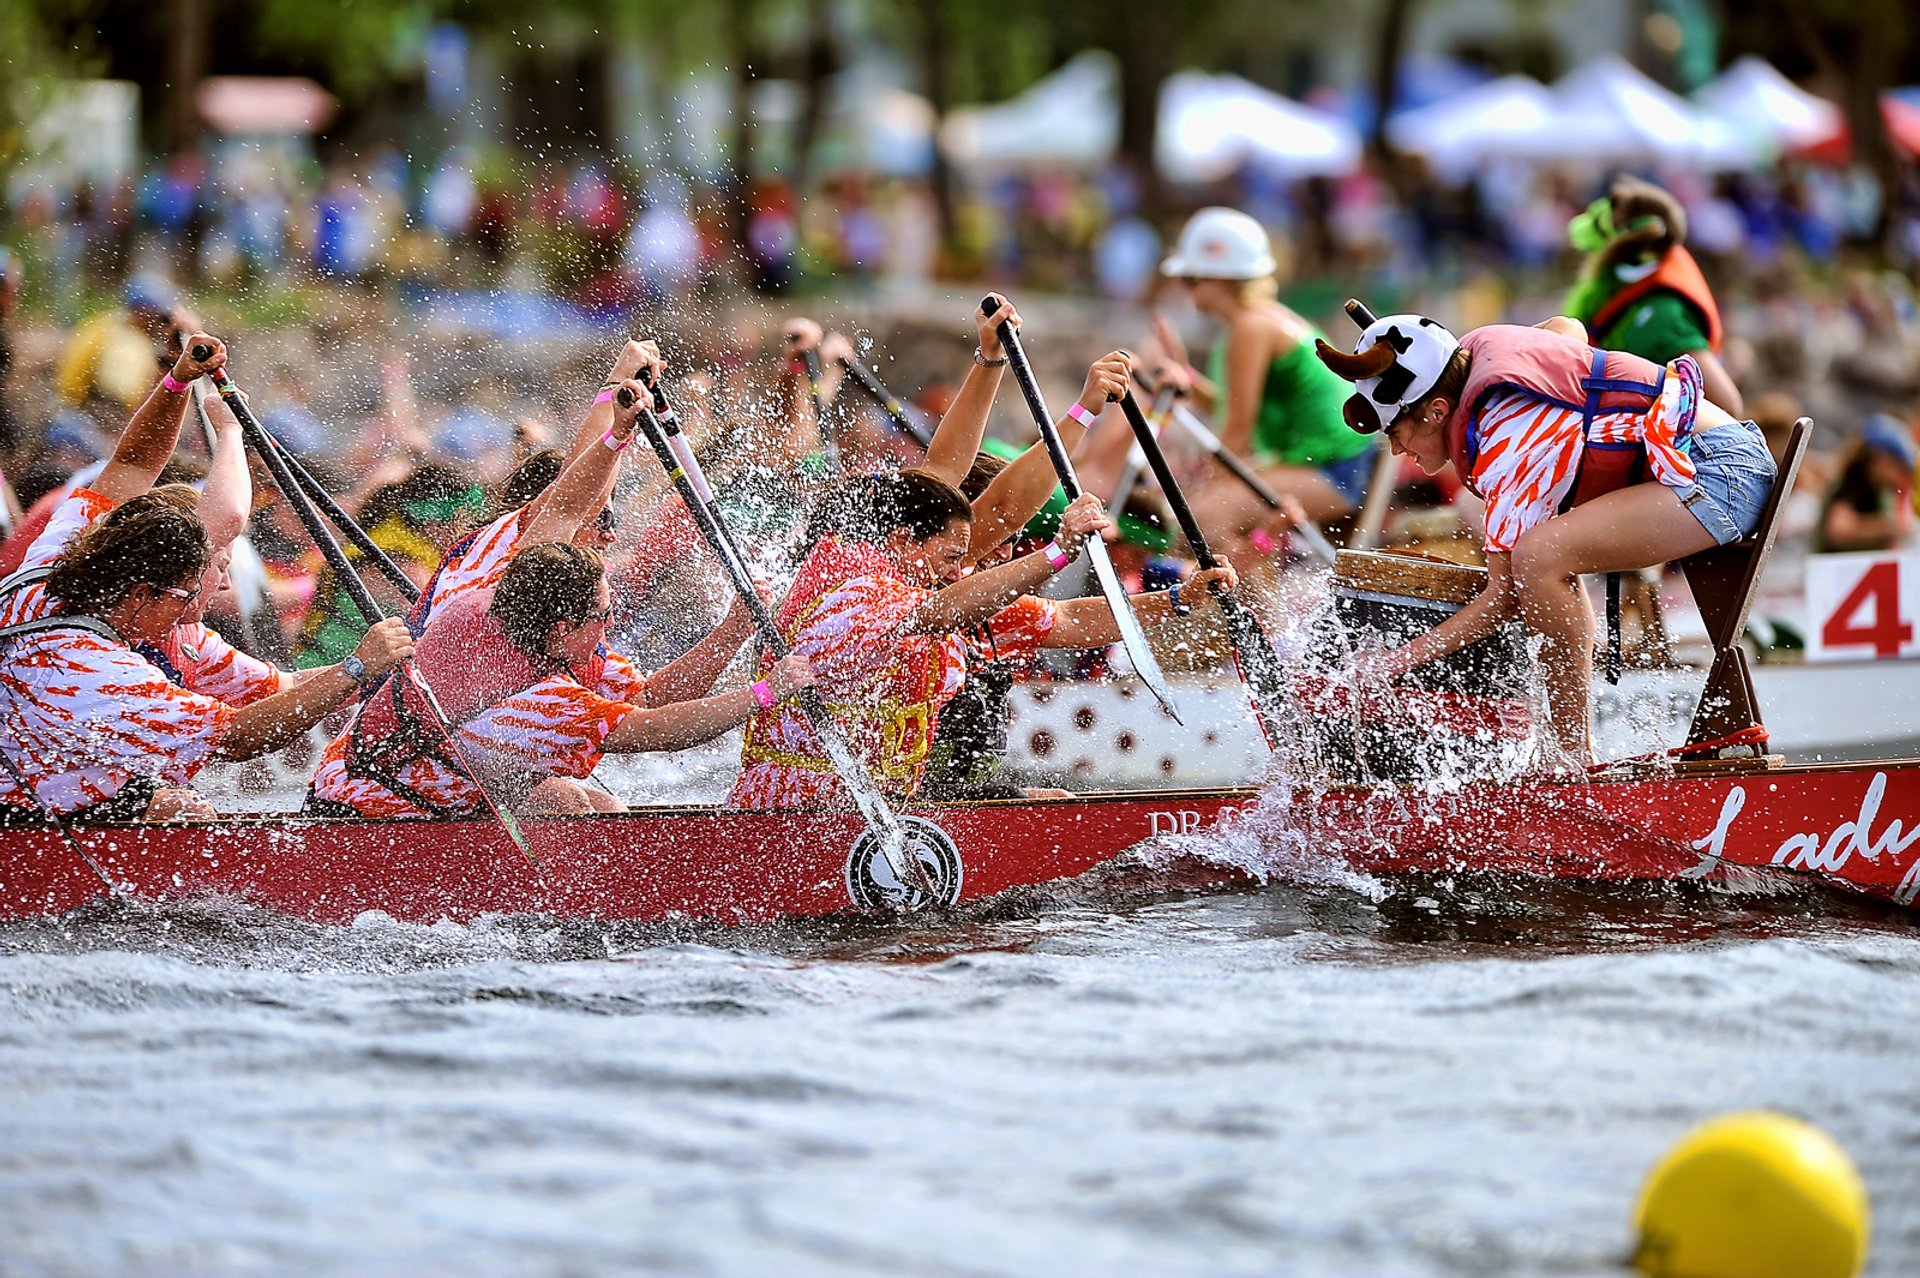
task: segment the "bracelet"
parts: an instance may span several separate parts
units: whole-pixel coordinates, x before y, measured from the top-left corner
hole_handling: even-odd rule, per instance
[[[1049,541],[1042,549],[1042,553],[1046,556],[1054,572],[1058,572],[1064,569],[1072,562],[1074,557],[1058,545],[1057,541]]]
[[[617,387],[609,385],[602,388],[592,401],[595,406],[611,402],[617,394]]]
[[[169,370],[163,376],[161,384],[168,393],[175,394],[181,394],[187,392],[189,388],[189,383],[177,380]]]
[[[1096,424],[1098,420],[1097,415],[1089,411],[1076,400],[1066,411],[1066,416],[1090,431]]]
[[[770,709],[774,707],[777,700],[767,680],[763,679],[751,685],[751,691],[755,699],[762,708]]]
[[[601,443],[608,449],[617,453],[625,448],[631,441],[631,436],[625,439],[620,438],[610,429],[601,437]]]
[[[976,345],[976,349],[972,356],[976,365],[987,368],[993,368],[1008,365],[1011,356],[1005,353],[998,358],[989,360],[985,358],[980,347]]]
[[[1187,617],[1193,610],[1192,604],[1181,601],[1179,592],[1180,586],[1179,582],[1170,583],[1167,591],[1174,617]]]

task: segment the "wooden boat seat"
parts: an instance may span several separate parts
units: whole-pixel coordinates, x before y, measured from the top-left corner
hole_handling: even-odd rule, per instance
[[[1738,542],[1705,550],[1679,561],[1705,626],[1714,655],[1685,747],[1701,747],[1764,723],[1742,639],[1768,554],[1773,546],[1809,440],[1812,422],[1804,416],[1795,422],[1754,535]]]

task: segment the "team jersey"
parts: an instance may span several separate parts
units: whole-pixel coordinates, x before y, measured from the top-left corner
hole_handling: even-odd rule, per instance
[[[783,623],[793,651],[812,662],[817,690],[878,783],[889,792],[910,795],[918,786],[937,726],[939,709],[958,692],[965,679],[965,646],[961,635],[902,634],[905,624],[936,592],[901,581],[870,546],[840,547],[828,541],[820,549],[866,571],[827,589],[799,615]],[[727,800],[738,809],[829,806],[843,799],[841,781],[799,707],[783,702],[754,716],[743,740],[743,770]],[[1038,599],[1021,599],[990,620],[995,640],[1029,652],[1038,648],[1055,621],[1051,606]]]
[[[290,686],[295,677],[235,648],[202,623],[187,623],[174,627],[157,651],[164,661],[151,662],[164,673],[177,673],[181,687],[236,707],[245,706]],[[50,565],[77,536],[114,508],[110,501],[93,490],[81,488],[60,504],[22,560],[21,572]],[[46,615],[51,611],[43,582],[34,581],[0,598],[0,627]]]
[[[1058,606],[1052,601],[1036,596],[1023,596],[1016,599],[981,627],[990,637],[991,657],[1018,664],[1030,662],[1044,645],[1058,621]]]
[[[211,757],[232,726],[237,711],[219,699],[190,691],[171,682],[159,667],[124,644],[78,627],[62,627],[18,637],[0,648],[0,745],[45,805],[62,815],[111,798],[134,777],[148,777],[165,786],[185,785]],[[62,506],[27,556],[29,567],[56,557],[67,539],[112,507],[92,490],[80,490]],[[0,625],[13,625],[53,616],[54,604],[38,581],[12,594],[0,611]],[[0,776],[0,803],[33,806],[9,776]]]
[[[456,731],[460,754],[477,769],[495,798],[516,804],[541,780],[554,776],[585,778],[598,765],[606,737],[635,710],[645,691],[645,677],[624,658],[608,653],[588,672],[557,671],[465,717]],[[347,806],[364,816],[411,818],[472,813],[483,806],[483,796],[467,776],[433,750],[415,752],[391,773],[393,787],[351,766],[359,717],[368,713],[364,706],[324,752],[311,786],[316,798]],[[484,612],[489,595],[471,595],[442,614],[420,640],[420,665],[436,687],[473,655],[463,647],[457,653],[436,642],[471,612]],[[420,726],[429,746],[442,745],[437,725]],[[384,685],[374,697],[392,697],[392,690]],[[417,795],[428,807],[404,797],[403,791]]]
[[[527,507],[523,506],[504,515],[480,529],[442,563],[430,583],[430,592],[421,605],[417,606],[416,615],[425,618],[449,600],[478,591],[491,591],[499,582],[513,556],[520,547]]]
[[[1486,551],[1509,554],[1524,532],[1556,514],[1574,484],[1583,447],[1582,413],[1521,390],[1506,390],[1490,396],[1477,417],[1479,448],[1471,483],[1486,502]],[[1682,423],[1690,424],[1696,409],[1697,379],[1689,380],[1671,365],[1660,398],[1647,413],[1621,412],[1596,415],[1585,432],[1585,442],[1600,444],[1640,443],[1645,446],[1650,479],[1681,489],[1693,483],[1694,465],[1676,436]]]

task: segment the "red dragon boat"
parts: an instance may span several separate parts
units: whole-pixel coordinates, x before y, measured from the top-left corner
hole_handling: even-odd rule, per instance
[[[261,816],[182,824],[73,826],[70,833],[119,894],[145,900],[217,892],[313,921],[344,923],[369,910],[423,923],[503,912],[642,921],[697,919],[743,924],[792,916],[952,905],[1081,874],[1144,842],[1165,837],[1206,859],[1205,837],[1247,822],[1253,836],[1299,839],[1324,859],[1371,875],[1501,873],[1596,881],[1702,879],[1740,869],[1813,877],[1908,907],[1920,890],[1920,761],[1793,766],[1750,749],[1763,732],[1740,635],[1806,439],[1800,423],[1756,538],[1690,558],[1683,564],[1717,652],[1684,757],[1626,764],[1587,780],[1343,785],[1266,795],[1250,789],[1179,790],[914,807],[904,816],[926,883],[903,887],[853,812],[739,812],[706,807],[651,807],[620,814],[525,819],[530,860],[495,821],[409,822]],[[0,831],[0,919],[64,913],[107,896],[107,885],[56,829]],[[1411,571],[1404,561],[1375,566],[1377,587]],[[1719,744],[1749,742],[1744,757],[1718,758]],[[1220,878],[1245,877],[1221,857]]]
[[[1734,866],[1815,877],[1909,907],[1920,890],[1920,763],[1779,766],[1757,758],[1603,781],[1517,784],[1476,783],[1445,790],[1393,785],[1298,794],[1288,803],[1248,790],[1195,790],[920,807],[909,816],[914,848],[942,905],[978,900],[1015,888],[1076,876],[1155,836],[1199,836],[1244,822],[1282,822],[1319,855],[1372,875],[1490,872],[1602,881],[1700,879]],[[928,902],[897,883],[855,814],[730,812],[708,808],[650,808],[624,814],[527,819],[522,826],[539,860],[530,864],[497,824],[485,821],[405,822],[259,817],[191,824],[75,826],[74,834],[123,895],[145,900],[218,892],[306,919],[342,924],[371,909],[423,923],[503,912],[636,920],[704,919],[744,923],[855,910],[915,908]],[[52,829],[8,831],[0,840],[0,919],[63,912],[106,896],[106,888]],[[1243,877],[1222,860],[1222,880]]]

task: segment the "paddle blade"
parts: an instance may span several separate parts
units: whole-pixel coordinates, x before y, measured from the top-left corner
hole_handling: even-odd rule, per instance
[[[1117,624],[1123,643],[1138,675],[1176,723],[1184,723],[1167,680],[1148,644],[1103,542],[1096,537],[1088,541],[1086,548],[1097,580]]]

